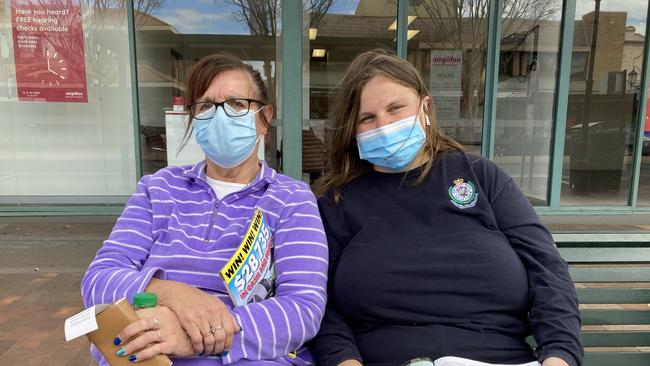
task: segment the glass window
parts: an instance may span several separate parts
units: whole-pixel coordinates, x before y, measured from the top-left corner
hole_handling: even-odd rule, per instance
[[[553,129],[557,66],[559,49],[562,4],[561,0],[540,1],[534,0],[516,0],[507,4],[503,12],[501,29],[502,35],[501,39],[495,128],[494,161],[511,176],[534,205],[546,205],[548,201],[551,141]]]
[[[638,117],[638,79],[643,61],[644,33],[648,3],[644,0],[632,0],[621,2],[578,0],[576,4],[576,17],[574,29],[573,54],[580,54],[572,64],[572,74],[569,93],[561,198],[561,205],[628,205],[632,170],[632,162],[636,131],[635,124]]]
[[[458,0],[442,1],[438,0],[422,0],[411,3],[408,17],[409,25],[407,34],[408,42],[408,59],[421,73],[425,79],[429,81],[429,87],[435,104],[438,123],[441,130],[467,147],[469,151],[480,154],[481,150],[484,92],[488,25],[488,1],[469,2]]]
[[[136,187],[135,167],[127,17],[121,1],[94,2],[73,0],[68,2],[12,1],[0,2],[0,82],[3,86],[0,92],[0,204],[16,205],[43,204],[100,204],[123,203]]]
[[[331,98],[336,91],[336,85],[342,77],[350,63],[362,52],[379,48],[396,50],[396,21],[397,7],[395,1],[387,0],[310,0],[304,2],[309,23],[305,25],[308,41],[308,52],[307,57],[309,67],[302,82],[309,86],[309,103],[303,123],[303,173],[312,181],[321,176],[325,169],[325,147],[328,143],[325,125],[331,109]]]
[[[185,88],[184,81],[187,71],[196,61],[212,53],[225,52],[236,55],[259,71],[267,87],[271,104],[278,106],[276,75],[276,65],[279,59],[279,49],[276,45],[280,35],[280,16],[279,1],[244,1],[218,0],[210,1],[193,0],[189,1],[155,2],[136,10],[136,41],[142,164],[145,175],[168,165],[193,164],[204,159],[204,155],[192,136],[185,147],[179,151],[189,117],[183,110]],[[277,167],[280,134],[278,120],[274,117],[260,152],[271,166]]]
[[[644,206],[650,206],[650,112],[648,100],[650,99],[650,93],[648,93],[648,99],[646,102],[646,112],[643,135],[641,148],[642,152],[640,175],[638,197],[637,205]],[[638,83],[638,80],[634,81]]]

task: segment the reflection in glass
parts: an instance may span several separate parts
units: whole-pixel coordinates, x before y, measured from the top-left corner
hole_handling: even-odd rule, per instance
[[[409,9],[408,48],[408,59],[422,74],[425,79],[429,81],[429,87],[435,104],[439,127],[447,134],[466,146],[470,152],[481,153],[482,125],[487,42],[489,0],[480,0],[469,2],[458,0],[421,0]]]
[[[646,112],[643,135],[641,148],[642,150],[641,166],[639,182],[638,201],[638,206],[650,206],[650,116],[650,109],[647,108],[650,107],[648,102],[649,99],[645,101],[646,105]],[[639,82],[636,79],[635,82]],[[647,94],[650,97],[650,93]]]
[[[507,3],[503,11],[496,113],[494,151],[494,161],[511,176],[534,205],[546,205],[549,180],[551,139],[553,130],[555,89],[560,36],[561,0],[517,0]]]
[[[218,52],[226,52],[236,55],[259,71],[267,87],[271,104],[277,107],[276,74],[278,55],[276,44],[279,39],[280,8],[278,0],[252,1],[214,0],[208,1],[192,0],[166,2],[156,1],[136,12],[136,40],[142,162],[143,173],[148,174],[168,165],[193,164],[205,157],[192,138],[179,154],[179,149],[189,116],[182,109],[185,88],[184,79],[189,68],[202,57]],[[264,141],[264,157],[271,166],[278,167],[279,126],[275,118]]]
[[[309,85],[309,102],[303,124],[303,173],[312,181],[321,176],[325,169],[325,147],[329,143],[325,125],[331,109],[331,98],[337,84],[354,58],[362,52],[379,48],[395,50],[396,28],[390,26],[396,21],[397,8],[396,2],[391,0],[339,0],[335,1],[319,0],[305,1],[309,22],[308,27],[305,23],[305,36],[310,43],[306,57],[309,61],[309,70],[303,77],[303,82]]]
[[[643,61],[643,48],[646,17],[648,3],[644,0],[632,0],[625,2],[614,2],[579,0],[576,4],[576,17],[574,29],[573,50],[574,58],[572,64],[567,116],[561,199],[561,205],[628,205],[631,180],[632,159],[637,131],[635,125],[638,117],[639,91],[638,77]]]
[[[73,2],[31,1],[32,7],[43,11],[69,9],[80,4],[80,18],[72,17],[73,21],[82,21],[84,53],[76,52],[73,56],[65,48],[57,50],[58,55],[50,52],[51,60],[47,60],[47,50],[42,59],[36,53],[33,62],[47,72],[65,77],[70,68],[85,69],[85,86],[87,93],[87,102],[41,101],[19,101],[17,92],[14,50],[19,46],[13,44],[11,1],[0,2],[0,86],[0,151],[0,205],[78,205],[82,204],[97,205],[123,204],[133,191],[135,180],[132,105],[130,82],[129,49],[126,9],[123,2],[82,0]],[[43,32],[39,42],[46,40],[48,32]],[[70,42],[69,38],[62,36],[58,41]],[[42,42],[46,49],[51,46]],[[55,56],[57,65],[53,65]]]

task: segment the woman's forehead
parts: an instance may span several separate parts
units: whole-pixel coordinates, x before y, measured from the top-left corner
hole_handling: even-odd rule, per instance
[[[379,105],[386,105],[395,102],[408,102],[418,100],[418,95],[414,89],[382,76],[376,76],[367,82],[365,86],[362,88],[360,100],[360,108],[363,109],[365,107]]]
[[[245,98],[255,98],[256,94],[255,86],[249,73],[243,70],[236,69],[234,70],[227,70],[220,73],[215,76],[209,86],[204,95],[209,96],[214,98],[225,99],[236,97]]]

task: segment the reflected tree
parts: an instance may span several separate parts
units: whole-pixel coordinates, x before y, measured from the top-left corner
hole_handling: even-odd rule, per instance
[[[215,0],[215,5],[229,5],[235,7],[234,19],[245,25],[249,28],[251,35],[274,37],[279,36],[278,26],[278,22],[280,18],[280,0]],[[310,21],[308,27],[316,27],[322,18],[333,4],[335,0],[310,0],[303,1],[304,11],[310,15]],[[275,100],[276,87],[275,74],[272,67],[271,60],[263,60],[264,76],[266,80],[271,99]]]
[[[474,128],[480,126],[481,118],[479,105],[483,98],[484,82],[487,48],[487,40],[490,0],[421,0],[414,3],[418,6],[412,8],[416,16],[435,30],[433,37],[423,41],[432,49],[462,50],[464,59],[463,68],[462,86],[463,96],[466,107],[466,118],[469,124],[465,130],[464,136],[455,136],[462,141],[472,141],[472,135]],[[551,19],[561,11],[559,1],[551,0],[503,0],[502,34],[519,34],[524,28],[528,32],[533,30],[541,20]]]
[[[87,64],[89,67],[88,72],[94,73],[95,77],[90,77],[86,80],[101,85],[104,80],[122,80],[125,84],[128,76],[125,72],[121,72],[116,69],[125,66],[116,64],[117,55],[116,50],[106,47],[107,41],[115,31],[123,32],[126,26],[127,18],[127,0],[79,0],[80,12],[65,18],[71,23],[78,23],[83,21],[89,29],[85,29],[83,44],[72,44],[80,40],[76,37],[49,37],[46,32],[43,37],[50,43],[73,65]],[[133,4],[135,12],[136,27],[141,27],[153,13],[159,9],[164,0],[134,0]],[[39,0],[34,4],[43,9],[57,9],[71,8],[73,3],[71,0]],[[85,49],[85,59],[80,59],[81,53],[74,50]],[[111,72],[118,74],[111,78],[106,77]]]

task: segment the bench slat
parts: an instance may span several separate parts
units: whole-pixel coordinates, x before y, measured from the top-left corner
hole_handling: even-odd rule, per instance
[[[576,289],[578,295],[579,303],[584,304],[646,304],[650,303],[650,289],[644,288],[580,288]]]
[[[650,241],[646,240],[626,241],[618,235],[602,242],[597,241],[603,236],[593,237],[578,243],[568,237],[558,244],[558,249],[565,260],[572,265],[569,269],[574,282],[627,283],[635,283],[650,282],[650,266],[644,265],[650,263]],[[590,331],[582,330],[583,346],[588,347],[583,366],[609,366],[613,365],[650,366],[650,352],[598,352],[598,347],[650,347],[650,331],[620,331],[606,330]],[[650,288],[576,288],[580,304],[650,304]],[[646,309],[581,309],[583,325],[650,325],[650,308]],[[588,263],[603,264],[607,263],[618,264],[626,264],[631,266],[576,266],[572,264],[586,264]]]
[[[625,309],[615,310],[585,309],[581,310],[583,325],[645,325],[650,324],[650,308],[647,310]],[[647,345],[650,346],[650,341]]]
[[[608,283],[619,282],[650,282],[650,267],[570,267],[570,272],[573,282],[604,282]]]
[[[565,247],[563,248],[558,248],[563,258],[569,263],[602,262],[626,262],[631,263],[646,262],[650,262],[650,247],[646,248],[633,247],[633,248],[587,248],[573,248]]]
[[[621,332],[617,331],[601,331],[597,332],[582,332],[583,347],[650,347],[650,332],[632,331]]]
[[[650,365],[650,352],[643,353],[641,352],[586,352],[583,365],[586,366],[612,366],[616,365],[633,366],[646,366]]]

